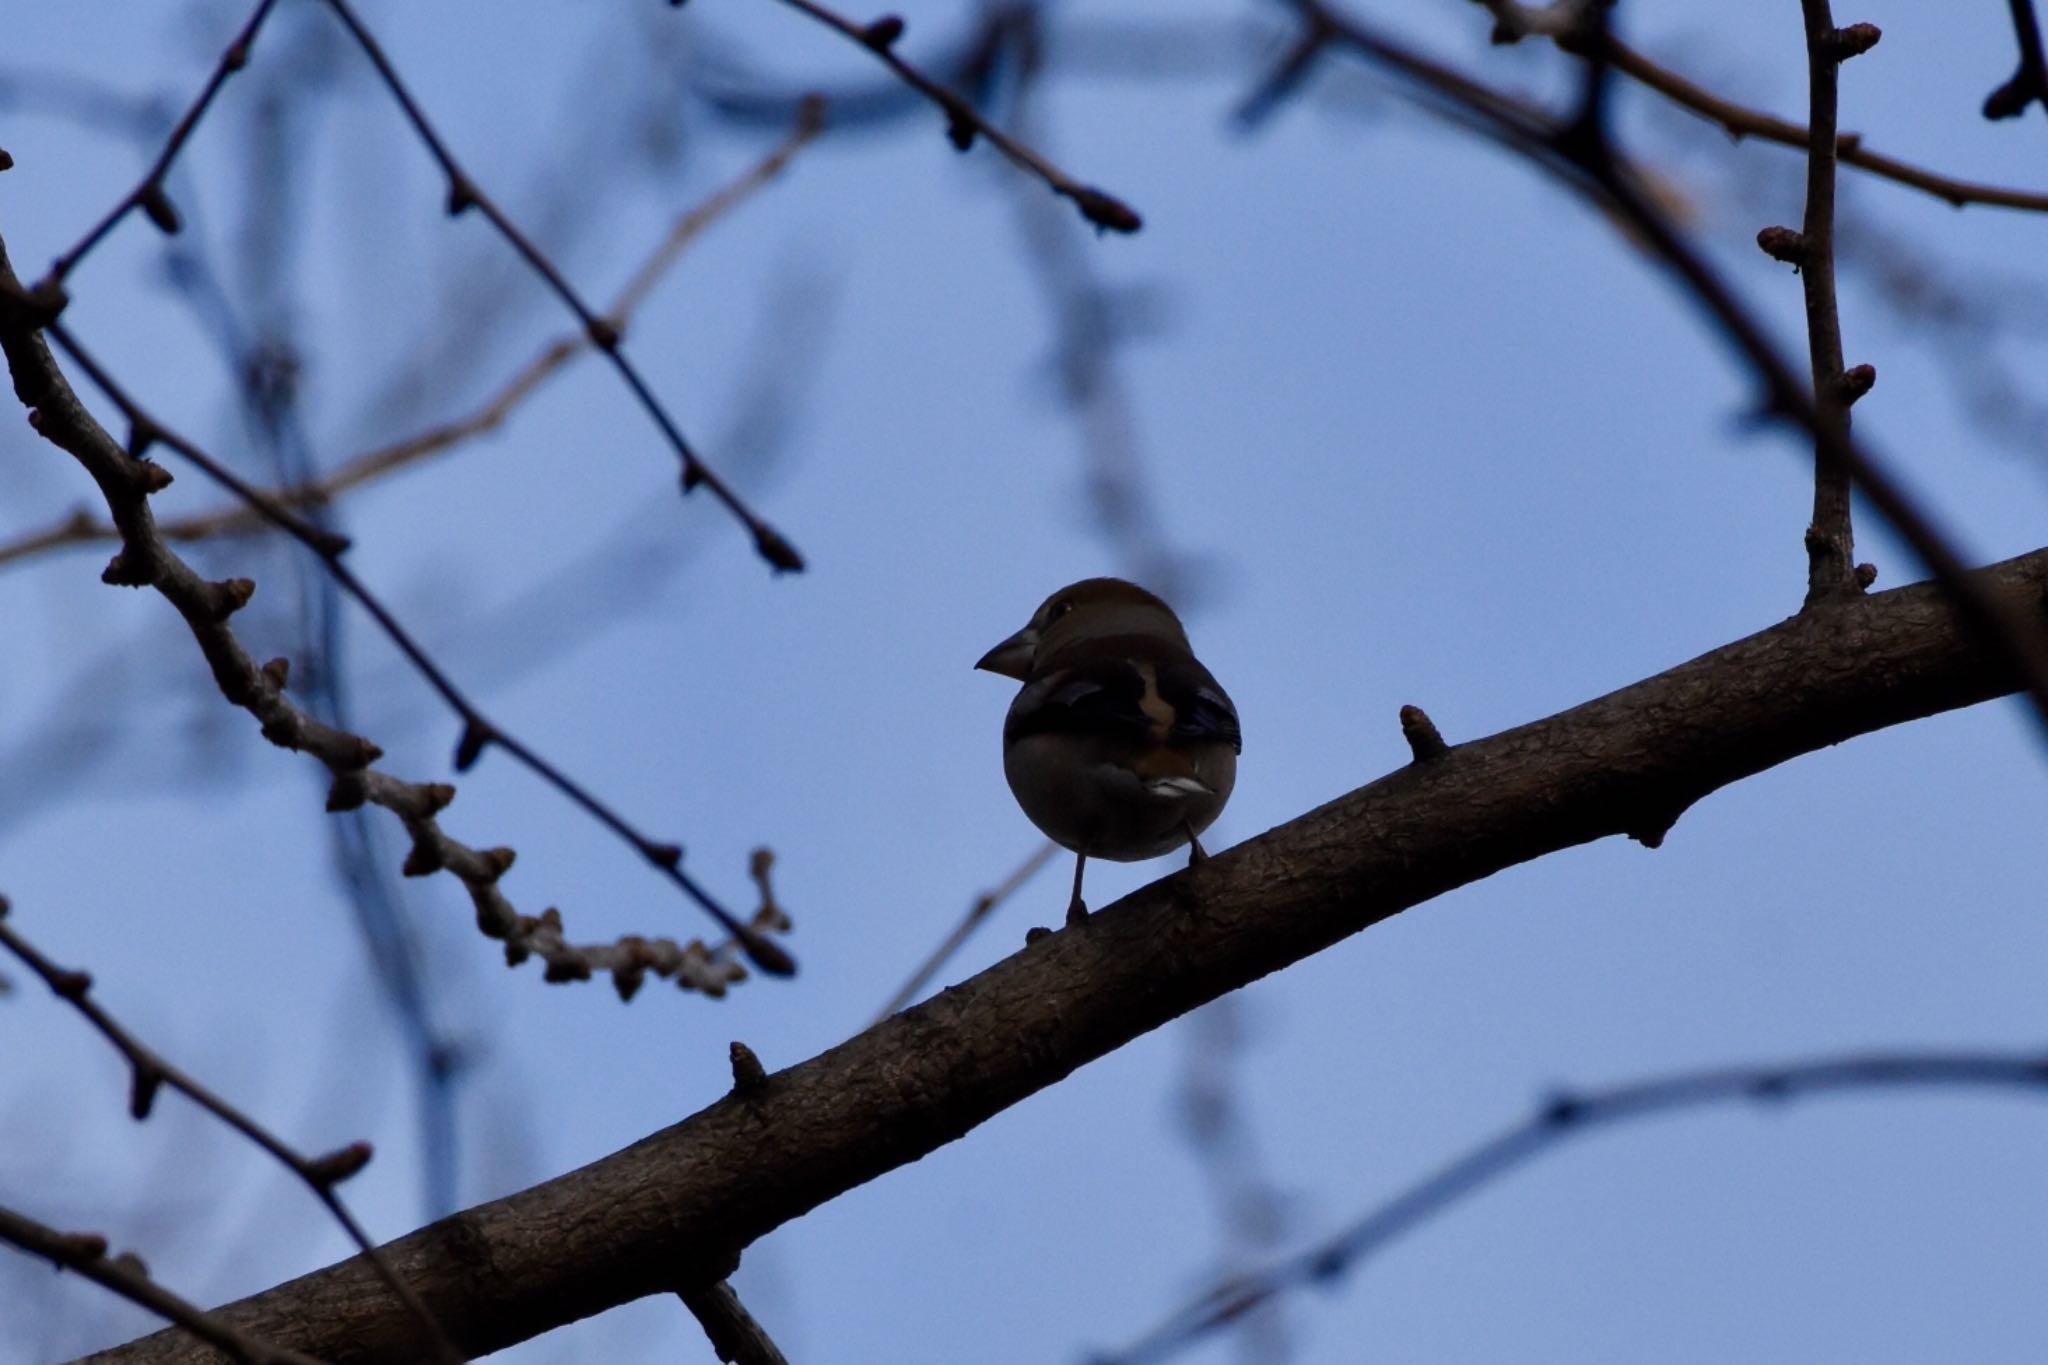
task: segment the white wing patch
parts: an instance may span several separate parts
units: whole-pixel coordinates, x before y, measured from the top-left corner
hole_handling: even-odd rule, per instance
[[[1178,799],[1214,795],[1213,788],[1191,777],[1174,776],[1152,780],[1145,784],[1146,790],[1157,796]]]

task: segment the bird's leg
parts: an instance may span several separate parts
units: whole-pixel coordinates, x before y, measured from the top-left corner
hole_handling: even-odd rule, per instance
[[[1190,866],[1207,861],[1209,856],[1203,848],[1196,833],[1190,824],[1183,822],[1183,827],[1187,832],[1191,851],[1189,861]]]
[[[1085,921],[1089,913],[1082,898],[1082,882],[1086,859],[1086,854],[1077,854],[1076,868],[1071,899],[1067,912],[1066,923],[1070,926],[1077,925]]]

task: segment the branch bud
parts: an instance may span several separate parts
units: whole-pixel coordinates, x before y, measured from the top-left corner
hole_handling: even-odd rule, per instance
[[[1862,22],[1835,29],[1824,39],[1823,52],[1828,59],[1839,63],[1863,54],[1875,46],[1881,38],[1881,30],[1874,24]]]
[[[1768,226],[1757,233],[1757,244],[1765,253],[1775,259],[1801,269],[1808,259],[1809,245],[1804,235],[1797,231],[1783,226]]]

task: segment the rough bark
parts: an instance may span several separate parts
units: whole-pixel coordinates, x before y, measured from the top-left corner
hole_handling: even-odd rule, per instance
[[[1936,588],[1918,585],[1818,608],[1576,709],[1421,760],[1109,906],[1083,926],[1050,935],[959,986],[585,1168],[441,1221],[391,1243],[388,1252],[465,1351],[485,1353],[637,1297],[722,1278],[751,1241],[867,1180],[914,1161],[1080,1067],[1191,1009],[1440,894],[1541,855],[1617,833],[1655,844],[1692,802],[1741,778],[1832,743],[2011,692],[2016,677],[1959,624]],[[307,1275],[220,1310],[222,1318],[253,1335],[338,1362],[415,1360],[424,1354],[419,1325],[359,1258]],[[2048,625],[2048,548],[1982,571],[1986,582],[2036,626]],[[97,1357],[122,1362],[217,1360],[209,1349],[171,1330]]]

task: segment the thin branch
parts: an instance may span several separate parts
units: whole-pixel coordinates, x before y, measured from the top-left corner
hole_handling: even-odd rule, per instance
[[[165,145],[138,183],[75,245],[56,259],[47,275],[35,286],[39,298],[52,303],[61,299],[64,279],[129,213],[140,207],[159,229],[167,234],[179,231],[179,220],[162,186],[171,165],[212,104],[228,77],[247,64],[255,37],[274,6],[276,0],[259,0],[248,20],[225,49],[197,98],[173,127]]]
[[[1256,1272],[1229,1278],[1167,1316],[1163,1322],[1122,1352],[1091,1357],[1093,1365],[1150,1365],[1171,1358],[1290,1291],[1312,1285],[1325,1289],[1410,1231],[1437,1218],[1465,1198],[1572,1139],[1615,1124],[1681,1110],[1731,1102],[1782,1103],[1812,1095],[1912,1088],[1958,1087],[2029,1092],[2048,1091],[2048,1060],[2037,1054],[1959,1052],[1878,1054],[1820,1059],[1772,1067],[1725,1067],[1681,1073],[1579,1094],[1564,1093],[1544,1101],[1530,1117],[1477,1146],[1385,1202],[1323,1242]]]
[[[782,0],[786,4],[848,37],[880,59],[899,79],[937,107],[947,118],[947,135],[958,151],[967,152],[977,136],[985,138],[1015,165],[1042,180],[1056,194],[1073,202],[1084,218],[1101,229],[1125,233],[1138,232],[1142,218],[1122,200],[1098,188],[1074,180],[1031,147],[993,125],[966,98],[946,88],[895,53],[895,45],[906,30],[902,18],[888,14],[864,26],[841,15],[815,0]]]
[[[1751,137],[1803,151],[1812,144],[1809,128],[1735,103],[1662,66],[1622,41],[1608,38],[1608,60],[1613,69],[1721,127],[1736,139]],[[1837,157],[1841,163],[1937,197],[1958,208],[1974,204],[2048,213],[2048,193],[1977,183],[1948,176],[1865,148],[1858,133],[1837,135]],[[1496,19],[1495,41],[1514,42],[1525,36],[1543,36],[1568,47],[1570,26],[1553,14],[1557,6],[1534,7],[1509,0],[1479,0]]]
[[[282,660],[258,669],[226,623],[248,601],[256,585],[244,578],[208,583],[171,550],[156,530],[147,497],[170,483],[169,473],[139,454],[157,441],[172,447],[320,556],[339,586],[364,607],[465,722],[456,765],[465,769],[489,744],[498,744],[625,840],[713,917],[763,972],[788,976],[795,967],[787,952],[751,926],[740,923],[680,868],[681,847],[649,838],[475,709],[339,558],[348,542],[283,509],[140,408],[60,326],[49,320],[19,288],[0,242],[0,336],[19,396],[39,433],[75,457],[99,485],[124,542],[101,578],[119,586],[155,586],[187,619],[225,697],[260,719],[273,742],[314,753],[337,777],[329,807],[344,810],[367,799],[395,811],[415,838],[407,870],[422,874],[447,866],[469,887],[484,932],[542,953],[566,951],[553,911],[533,919],[515,914],[494,887],[512,863],[511,850],[474,851],[444,836],[431,819],[454,798],[451,786],[403,782],[368,768],[382,752],[366,739],[324,726],[285,698]],[[37,325],[44,325],[127,416],[136,454],[121,448],[80,402],[52,358]],[[647,969],[622,939],[625,966]],[[692,950],[678,949],[678,980]],[[571,952],[562,969],[573,971],[580,959]]]
[[[1829,457],[1828,446],[1846,444],[1850,428],[1850,405],[1869,385],[1851,391],[1845,374],[1835,270],[1836,134],[1840,67],[1852,47],[1832,19],[1829,0],[1802,0],[1809,77],[1811,142],[1807,154],[1806,204],[1796,255],[1804,293],[1815,416],[1830,434],[1816,438],[1813,510],[1805,541],[1808,557],[1807,608],[1860,593],[1854,560],[1849,468]],[[1858,30],[1870,40],[1853,50],[1861,52],[1876,41],[1876,28],[1863,24]]]
[[[745,1307],[729,1284],[722,1280],[708,1286],[678,1290],[678,1296],[701,1325],[719,1361],[735,1365],[788,1365],[787,1359],[766,1331]]]
[[[982,923],[1004,902],[1019,890],[1059,852],[1058,846],[1045,840],[993,889],[981,893],[972,900],[963,918],[911,977],[891,998],[877,1017],[878,1021],[898,1012],[914,1000]]]
[[[448,212],[454,216],[475,207],[579,320],[590,343],[602,352],[681,461],[684,493],[704,485],[749,531],[758,554],[777,572],[802,571],[804,559],[790,542],[749,508],[723,479],[700,458],[638,370],[622,351],[622,333],[614,322],[595,313],[539,248],[514,225],[507,214],[463,171],[423,113],[376,40],[345,0],[324,0],[359,46],[448,181]]]
[[[341,559],[348,542],[284,509],[193,443],[155,419],[100,367],[60,322],[50,321],[45,329],[122,412],[138,436],[130,439],[138,446],[159,442],[174,449],[318,556],[339,586],[362,607],[464,724],[455,759],[457,770],[466,770],[492,745],[501,748],[633,848],[738,941],[758,968],[773,975],[793,975],[794,964],[785,951],[740,922],[681,868],[682,846],[650,837],[518,737],[491,722]],[[113,581],[133,586],[145,585],[148,561],[170,553],[159,537],[144,556],[131,556],[135,545],[124,529],[124,548],[109,569]],[[231,580],[246,585],[243,599],[255,589],[248,580]]]
[[[2030,104],[2039,102],[2048,113],[2048,57],[2044,57],[2043,43],[2032,0],[2008,0],[2019,53],[2019,63],[2014,75],[1989,95],[1983,106],[1984,118],[1994,120],[2018,117]]]
[[[157,1092],[165,1085],[187,1097],[283,1165],[312,1191],[389,1287],[415,1315],[426,1330],[434,1355],[445,1361],[459,1358],[441,1329],[412,1288],[396,1272],[337,1194],[335,1186],[359,1172],[372,1159],[371,1145],[361,1140],[314,1159],[302,1155],[266,1128],[156,1053],[117,1021],[91,995],[92,978],[84,971],[59,967],[7,923],[9,904],[0,896],[0,944],[40,978],[54,994],[74,1008],[123,1056],[131,1071],[130,1115],[139,1121],[149,1117]]]
[[[323,1365],[316,1357],[274,1346],[228,1324],[151,1280],[141,1260],[130,1252],[109,1257],[107,1238],[95,1233],[64,1233],[6,1207],[0,1207],[0,1239],[61,1269],[73,1271],[173,1323],[182,1331],[245,1365]]]
[[[353,489],[374,482],[500,427],[526,399],[572,359],[592,346],[587,331],[556,337],[470,414],[346,460],[317,480],[267,492],[278,505],[297,510],[324,506]],[[797,127],[761,161],[680,217],[619,293],[603,318],[621,332],[690,243],[782,173],[794,157],[823,130],[824,105],[812,100],[799,106]],[[111,541],[120,538],[114,523],[83,509],[0,547],[0,567],[71,545]],[[176,544],[252,532],[272,525],[259,510],[241,501],[215,510],[158,522],[159,534]]]
[[[811,1060],[751,1076],[734,1094],[581,1169],[411,1233],[386,1249],[462,1348],[478,1355],[636,1298],[725,1277],[746,1245],[855,1187],[917,1160],[1163,1023],[1405,910],[1514,865],[1614,834],[1656,835],[1702,796],[1804,753],[2011,691],[2014,670],[1961,620],[1943,588],[1924,582],[1804,614],[1570,711],[1453,748],[1429,765],[1409,765],[1191,868],[1177,871]],[[354,1359],[407,1359],[415,1329],[358,1261],[328,1267],[219,1311],[234,1325]],[[1978,572],[1980,583],[2039,622],[2048,622],[2048,549]],[[102,1365],[198,1360],[182,1343],[163,1335],[110,1351]]]
[[[1683,237],[1615,152],[1597,115],[1616,46],[1602,28],[1592,34],[1585,95],[1579,117],[1565,122],[1416,52],[1318,0],[1290,0],[1303,23],[1323,26],[1330,41],[1402,78],[1431,108],[1522,156],[1633,232],[1650,254],[1664,265],[1763,384],[1760,415],[1790,422],[1812,433],[1825,461],[1849,470],[1858,487],[1954,598],[1963,617],[2012,662],[2032,700],[2037,719],[2048,732],[2048,632],[1987,594],[1946,537],[1882,464],[1856,439],[1823,423],[1807,389],[1720,275]],[[1596,3],[1584,11],[1595,23],[1605,21],[1606,8]]]

